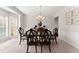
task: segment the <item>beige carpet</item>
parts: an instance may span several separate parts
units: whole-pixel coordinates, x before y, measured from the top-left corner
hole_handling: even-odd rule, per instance
[[[26,44],[26,40],[21,42],[23,43],[20,45],[19,44],[19,39],[17,38],[13,39],[12,39],[0,44],[0,53],[25,53],[26,51],[27,45]],[[54,44],[56,43],[54,42],[51,43],[51,47],[52,53],[79,53],[79,50],[75,48],[63,41],[58,39],[58,44]],[[49,49],[48,46],[43,46],[43,53],[49,53]],[[35,53],[35,47],[34,46],[30,46],[29,49],[29,53]],[[42,52],[41,51],[40,46],[38,46],[38,53]]]

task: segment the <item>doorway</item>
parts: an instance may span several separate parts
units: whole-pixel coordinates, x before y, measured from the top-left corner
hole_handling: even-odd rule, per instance
[[[59,17],[57,17],[59,16],[55,17],[55,28],[59,28],[58,21],[59,23]]]
[[[57,17],[59,16],[55,17],[55,30],[57,33],[59,37],[59,23],[58,25],[59,21],[59,17]]]

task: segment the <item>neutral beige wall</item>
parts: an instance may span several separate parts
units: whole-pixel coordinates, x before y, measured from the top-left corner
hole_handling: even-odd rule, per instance
[[[20,22],[22,22],[22,26],[24,26],[25,30],[28,30],[29,28],[33,28],[34,26],[38,24],[38,20],[36,20],[36,16],[30,15],[25,15],[24,19]],[[44,26],[45,24],[47,28],[52,31],[53,29],[54,27],[55,29],[55,24],[54,17],[52,16],[46,16],[45,20],[42,21]]]
[[[79,25],[77,25],[71,24],[73,25],[68,25],[66,24],[65,15],[65,11],[76,8],[77,7],[66,7],[66,8],[57,13],[56,13],[55,17],[58,16],[59,16],[59,37],[60,39],[65,41],[75,47],[79,49]],[[78,6],[77,8],[79,8]]]

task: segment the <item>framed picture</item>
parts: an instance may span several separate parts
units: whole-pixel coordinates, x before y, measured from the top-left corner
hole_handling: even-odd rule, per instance
[[[79,9],[74,9],[73,12],[73,24],[75,25],[79,25]]]
[[[70,9],[69,11],[65,12],[65,17],[66,23],[67,25],[71,25],[72,23],[73,18],[72,17],[73,13]]]

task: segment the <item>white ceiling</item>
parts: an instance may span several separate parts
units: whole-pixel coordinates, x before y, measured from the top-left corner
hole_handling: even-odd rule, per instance
[[[0,6],[0,8],[6,11],[6,12],[10,12],[18,15],[24,14],[17,8],[15,7],[17,6]]]
[[[42,15],[47,16],[52,16],[56,13],[66,7],[64,6],[42,6],[40,10],[40,6],[17,6],[17,8],[25,14],[30,15],[34,15],[35,16],[39,14],[41,11]]]
[[[17,13],[6,6],[0,6],[0,8],[8,12],[11,12],[16,14]]]

